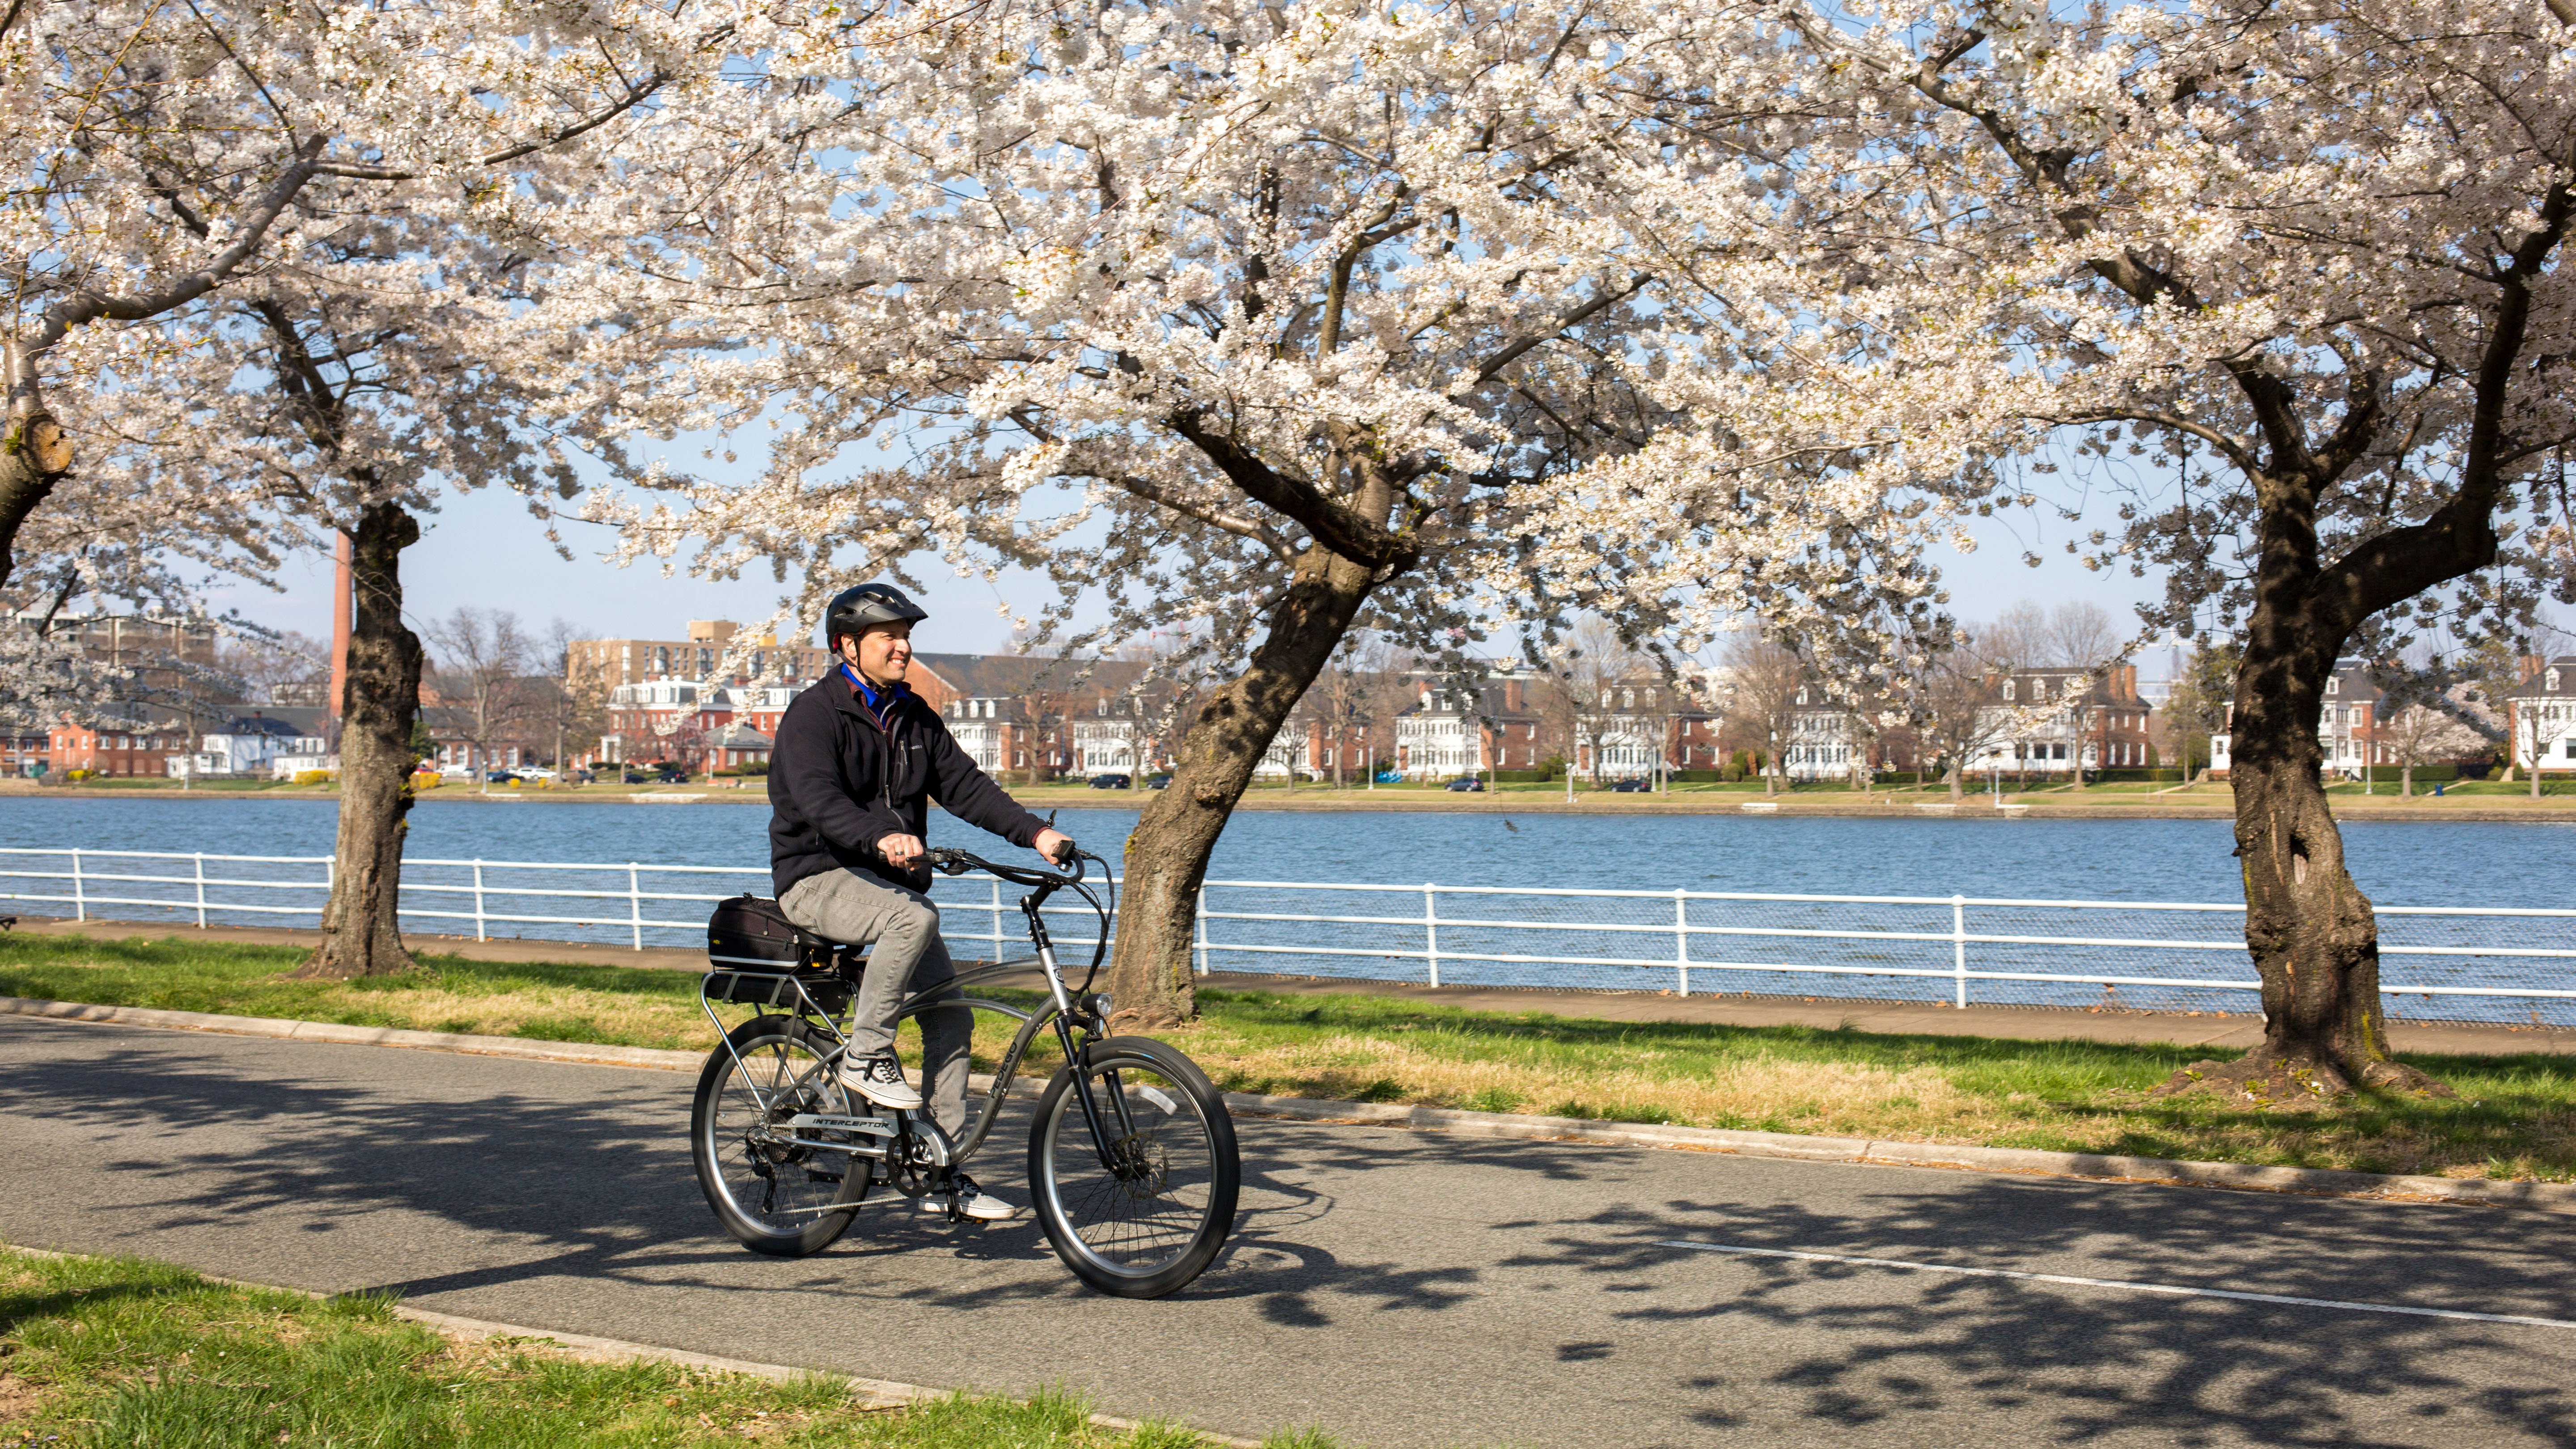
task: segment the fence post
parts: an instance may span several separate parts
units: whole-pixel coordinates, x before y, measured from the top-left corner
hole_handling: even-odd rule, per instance
[[[1002,903],[999,877],[990,879],[990,935],[993,953],[990,959],[997,962],[1003,959],[1004,945]]]
[[[1436,988],[1440,985],[1436,908],[1436,884],[1428,883],[1424,886],[1425,903],[1426,957],[1429,985]]]
[[[203,871],[204,853],[198,852],[194,856],[196,923],[201,930],[206,927],[205,879]]]
[[[1968,986],[1966,960],[1966,935],[1964,925],[1964,896],[1953,895],[1953,912],[1955,1007],[1965,1009],[1968,998]]]
[[[1194,956],[1197,974],[1203,976],[1209,974],[1207,939],[1206,895],[1208,888],[1203,881],[1194,901]]]
[[[76,920],[86,921],[85,893],[80,850],[76,848],[71,851],[72,869],[75,896]]]
[[[483,863],[478,857],[472,865],[476,938],[478,942],[486,940]]]
[[[629,861],[630,911],[633,950],[642,950],[640,891],[637,863]]]
[[[1688,971],[1689,964],[1687,934],[1686,895],[1683,889],[1677,888],[1674,893],[1675,910],[1676,960],[1679,982],[1679,996],[1686,997],[1690,994]]]

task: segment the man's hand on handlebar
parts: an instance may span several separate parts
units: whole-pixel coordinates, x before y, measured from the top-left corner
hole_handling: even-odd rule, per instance
[[[899,833],[885,836],[878,842],[877,851],[891,865],[898,869],[908,869],[919,863],[926,850],[923,841],[917,836]]]
[[[1069,862],[1076,843],[1069,837],[1050,827],[1041,831],[1033,843],[1033,849],[1050,862],[1060,866]]]

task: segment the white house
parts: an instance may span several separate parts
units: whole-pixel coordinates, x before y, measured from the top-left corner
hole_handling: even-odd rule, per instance
[[[327,740],[298,720],[258,712],[231,721],[220,731],[203,734],[195,751],[165,756],[165,772],[172,778],[260,777],[286,778],[300,772],[329,769],[337,763],[329,754]],[[288,713],[316,713],[320,711],[296,711]]]
[[[2041,668],[2004,674],[1993,682],[1991,699],[1981,716],[1980,732],[1990,741],[1967,762],[1970,775],[1991,771],[2019,775],[2072,775],[2077,769],[2132,768],[2154,765],[2156,759],[2150,742],[2152,705],[2139,693],[2135,665],[2113,665],[2098,679],[2084,671],[2066,668]]]
[[[2383,690],[2372,679],[2366,661],[2349,657],[2339,659],[2326,682],[2317,731],[2322,767],[2332,774],[2358,780],[2373,768],[2398,769],[2401,759],[2398,748],[2381,737],[2390,723]],[[2211,736],[2211,772],[2218,777],[2230,773],[2232,733],[2224,728]],[[2232,703],[2226,712],[2232,725]]]
[[[2542,770],[2576,771],[2576,655],[2563,655],[2545,660],[2526,659],[2524,681],[2507,695],[2512,714],[2513,758],[2518,768],[2529,769],[2535,766]]]

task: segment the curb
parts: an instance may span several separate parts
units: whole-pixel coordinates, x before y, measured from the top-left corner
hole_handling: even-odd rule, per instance
[[[658,1049],[446,1033],[133,1007],[105,1006],[0,996],[0,1013],[341,1044],[387,1046],[528,1059],[695,1071],[704,1064],[703,1054]]]
[[[648,1361],[783,1382],[804,1378],[840,1379],[851,1397],[862,1410],[888,1409],[945,1398],[955,1391],[791,1366],[743,1360],[588,1335],[458,1317],[397,1303],[392,1310],[395,1317],[431,1328],[451,1338],[470,1340],[509,1338],[542,1341],[578,1361],[613,1364]],[[338,1295],[198,1273],[200,1280],[220,1286],[285,1293],[326,1301]],[[1231,1449],[1261,1449],[1263,1442],[1190,1427],[1204,1440]],[[9,1251],[56,1260],[92,1259],[98,1256],[7,1244]],[[1115,1430],[1135,1430],[1142,1422],[1093,1413],[1088,1422]]]
[[[1227,1106],[1239,1114],[1315,1122],[1437,1131],[1472,1137],[1548,1140],[1884,1166],[1905,1166],[2400,1201],[2440,1201],[2576,1214],[2576,1184],[2388,1175],[2338,1170],[2256,1166],[2115,1155],[1855,1139],[1330,1100],[1226,1093]],[[514,1058],[685,1071],[701,1069],[703,1055],[672,1050],[567,1043],[0,997],[0,1014],[359,1045],[387,1046]],[[976,1090],[989,1089],[990,1077],[978,1076]]]
[[[1470,1111],[1411,1106],[1227,1094],[1227,1103],[1239,1113],[1341,1124],[1398,1127],[1491,1138],[1526,1138],[1872,1165],[1905,1166],[2401,1201],[2444,1201],[2576,1214],[2576,1184],[2387,1175],[2348,1171],[2185,1161],[2116,1155],[1856,1139]]]

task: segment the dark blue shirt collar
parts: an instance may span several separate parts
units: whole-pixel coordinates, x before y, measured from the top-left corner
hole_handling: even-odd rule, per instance
[[[882,722],[887,712],[908,687],[899,680],[881,691],[875,688],[851,665],[844,661],[839,668],[869,711]]]

